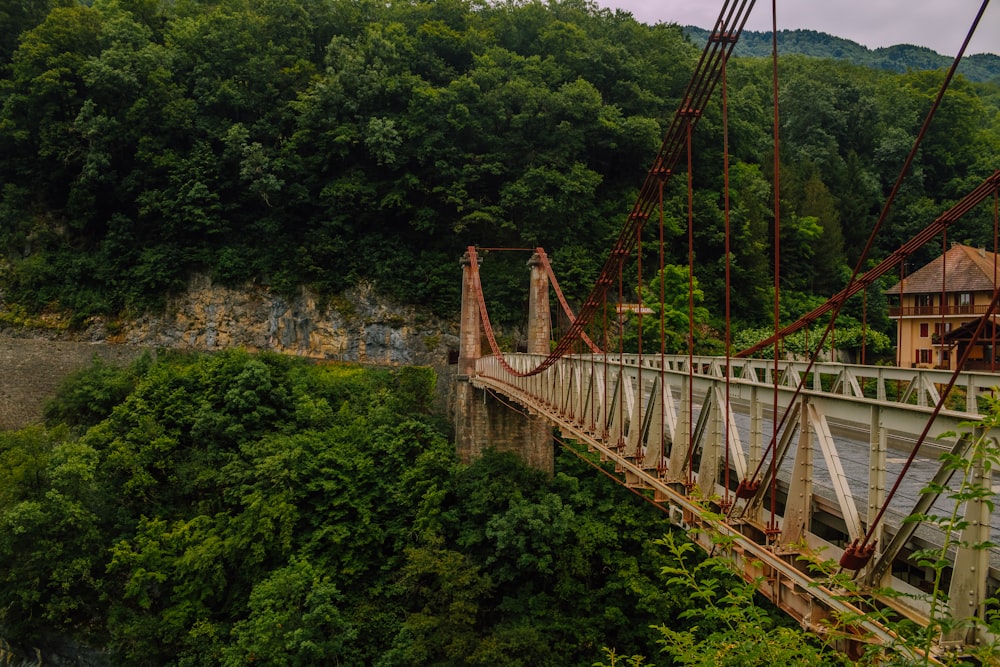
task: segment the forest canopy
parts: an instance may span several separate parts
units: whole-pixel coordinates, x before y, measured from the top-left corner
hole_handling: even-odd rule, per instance
[[[306,284],[325,294],[368,279],[384,293],[449,316],[458,311],[457,261],[466,245],[546,248],[569,296],[583,297],[627,214],[699,53],[676,24],[645,25],[584,0],[479,3],[460,0],[379,3],[366,0],[178,0],[51,0],[8,4],[0,32],[0,281],[7,308],[71,311],[78,322],[93,314],[138,313],[184,287],[194,271],[234,286],[252,280],[286,293]],[[843,287],[941,82],[942,71],[886,72],[819,58],[784,56],[781,63],[782,291],[791,318]],[[732,228],[733,320],[748,327],[766,322],[772,284],[771,122],[770,63],[757,58],[735,58],[729,68]],[[887,255],[1000,165],[1000,89],[996,83],[974,83],[960,77],[951,87],[872,252],[876,258]],[[706,110],[695,136],[694,264],[709,313],[721,313],[724,296],[722,118],[716,105]],[[520,317],[524,279],[522,263],[493,258],[500,276],[486,285],[498,321]],[[687,264],[686,196],[676,178],[666,206],[667,264]],[[949,239],[991,247],[993,215],[984,209],[971,212]],[[917,267],[937,251],[910,258]]]
[[[72,646],[70,658],[96,649],[103,665],[245,665],[390,667],[415,665],[591,667],[607,645],[627,654],[655,655],[659,633],[650,626],[668,621],[676,629],[693,628],[698,621],[674,621],[689,604],[688,591],[665,583],[658,571],[672,556],[652,542],[670,528],[665,516],[569,454],[557,456],[554,476],[529,469],[515,455],[490,452],[469,466],[458,464],[444,424],[430,409],[435,376],[428,368],[370,369],[234,351],[212,355],[161,354],[122,370],[98,364],[72,377],[48,408],[47,424],[0,434],[0,638],[20,647]]]

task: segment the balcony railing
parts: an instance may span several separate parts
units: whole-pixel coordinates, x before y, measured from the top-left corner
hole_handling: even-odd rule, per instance
[[[995,361],[992,365],[988,359],[969,359],[962,370],[971,371],[994,372],[1000,368],[1000,360]]]
[[[889,311],[889,317],[935,316],[978,315],[982,315],[986,313],[988,308],[988,304],[973,304],[975,305],[918,306],[890,306]]]

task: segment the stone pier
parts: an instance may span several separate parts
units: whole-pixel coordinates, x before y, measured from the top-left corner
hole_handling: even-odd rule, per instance
[[[473,461],[489,448],[501,451],[513,451],[532,467],[552,474],[554,466],[552,426],[544,418],[526,414],[519,406],[501,401],[489,392],[473,387],[469,380],[475,375],[476,360],[481,356],[483,347],[478,298],[475,291],[470,257],[467,253],[462,259],[463,285],[459,357],[458,361],[455,422],[456,430],[456,448],[459,459],[466,463]],[[530,269],[529,310],[527,352],[547,355],[550,349],[551,323],[549,308],[549,281],[541,260],[534,254],[528,264]]]

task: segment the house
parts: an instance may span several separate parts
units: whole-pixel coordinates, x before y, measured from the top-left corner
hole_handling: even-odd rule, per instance
[[[890,301],[889,315],[897,323],[897,366],[953,369],[967,347],[973,346],[965,368],[983,370],[1000,369],[1000,356],[994,356],[994,341],[1000,331],[994,331],[995,315],[987,321],[977,341],[973,345],[972,336],[988,308],[1000,275],[1000,256],[992,252],[955,243],[948,251],[887,290]]]

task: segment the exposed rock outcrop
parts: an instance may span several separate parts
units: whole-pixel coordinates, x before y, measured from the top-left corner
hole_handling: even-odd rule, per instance
[[[439,365],[447,362],[449,350],[457,349],[458,322],[432,317],[415,307],[395,304],[380,296],[370,284],[361,284],[325,302],[304,288],[296,298],[285,298],[255,283],[238,289],[215,284],[206,276],[193,277],[184,293],[170,297],[162,312],[146,312],[134,320],[93,317],[82,330],[70,330],[62,317],[51,313],[11,325],[14,317],[0,318],[0,334],[6,337],[117,344],[133,346],[211,351],[233,347],[273,351],[320,359],[387,365]],[[0,311],[5,310],[0,292]]]
[[[323,360],[385,365],[418,365],[435,367],[441,376],[446,374],[449,350],[457,349],[457,322],[448,322],[422,314],[417,308],[393,304],[380,297],[369,284],[356,287],[324,304],[306,290],[294,299],[286,299],[261,286],[234,289],[214,284],[206,277],[193,278],[187,291],[170,299],[162,312],[145,314],[133,321],[95,318],[81,331],[70,331],[54,318],[45,326],[0,328],[0,429],[18,428],[41,418],[42,406],[66,375],[90,363],[96,357],[112,363],[126,364],[147,349],[184,349],[211,351],[235,347],[272,351]],[[437,403],[442,410],[449,404],[450,383],[438,380]]]
[[[305,289],[295,299],[286,299],[263,287],[252,285],[244,289],[234,289],[214,284],[206,276],[192,279],[187,291],[170,299],[162,313],[146,313],[135,321],[113,322],[95,321],[84,334],[86,338],[136,346],[206,350],[242,347],[254,350],[268,350],[320,359],[391,365],[441,365],[447,363],[448,350],[457,345],[457,324],[424,315],[416,308],[391,303],[380,297],[370,285],[359,285],[324,304]]]

